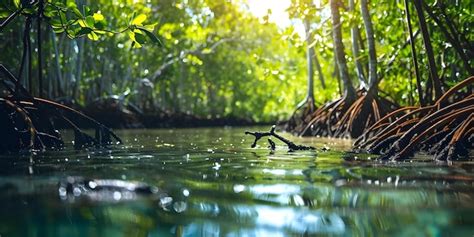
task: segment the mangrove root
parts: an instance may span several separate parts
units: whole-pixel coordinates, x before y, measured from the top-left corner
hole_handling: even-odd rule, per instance
[[[19,83],[18,79],[11,74],[4,66],[0,64],[0,71],[7,79],[0,78],[0,82],[10,93],[8,96],[0,98],[0,134],[4,134],[0,139],[0,153],[5,152],[12,152],[38,150],[53,149],[59,149],[63,147],[64,143],[58,130],[55,129],[54,122],[58,120],[64,121],[74,129],[75,140],[74,147],[78,149],[89,146],[103,146],[112,143],[112,136],[118,144],[122,142],[120,138],[108,128],[103,125],[92,118],[82,113],[67,106],[49,100],[31,96],[27,90]],[[78,120],[81,120],[91,127],[95,128],[95,137],[89,136],[76,125]]]
[[[451,160],[466,159],[470,158],[470,153],[474,147],[473,141],[474,133],[474,97],[472,89],[474,82],[474,76],[471,76],[453,87],[445,93],[432,105],[418,108],[414,107],[409,107],[397,110],[388,114],[370,127],[364,133],[355,143],[356,149],[378,154],[382,155],[380,159],[395,160],[402,160],[410,158],[413,154],[419,151],[423,151],[433,155],[436,160]]]

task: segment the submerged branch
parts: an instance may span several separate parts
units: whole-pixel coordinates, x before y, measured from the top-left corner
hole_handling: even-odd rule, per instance
[[[252,132],[246,131],[245,134],[247,134],[255,136],[255,139],[251,147],[254,148],[259,140],[264,137],[268,136],[272,136],[276,138],[284,143],[288,146],[290,153],[291,151],[300,150],[313,150],[317,149],[311,146],[297,145],[289,140],[275,133],[276,126],[274,124],[269,132]],[[269,140],[270,145],[272,149],[273,151],[275,146],[274,142],[269,139]]]

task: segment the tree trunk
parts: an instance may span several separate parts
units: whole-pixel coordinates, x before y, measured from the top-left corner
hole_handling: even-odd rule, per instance
[[[340,17],[339,7],[340,7],[340,0],[330,0],[331,15],[333,26],[334,51],[336,58],[339,70],[339,74],[343,84],[344,88],[344,92],[347,100],[351,102],[355,100],[356,94],[355,90],[351,82],[350,77],[348,72],[347,63],[345,57],[344,46],[342,41],[342,37]],[[351,104],[350,102],[346,104]]]
[[[306,35],[307,51],[306,55],[307,57],[307,95],[305,99],[300,105],[304,105],[302,104],[306,102],[314,103],[314,77],[313,60],[314,50],[311,46],[311,40],[310,25],[309,20],[305,19],[304,22],[305,31]]]
[[[417,86],[418,95],[420,103],[421,106],[425,106],[426,104],[423,97],[423,92],[421,84],[421,79],[418,66],[417,57],[414,39],[413,32],[411,24],[410,12],[409,9],[408,0],[404,0],[405,7],[405,11],[409,33],[410,39],[411,51],[414,67]]]
[[[314,54],[314,60],[316,68],[318,72],[318,76],[321,83],[322,88],[325,89],[326,89],[326,86],[324,77],[320,63],[316,53],[313,50]]]
[[[363,67],[360,61],[359,57],[360,57],[359,53],[360,51],[359,44],[359,40],[358,38],[360,33],[359,30],[358,26],[354,24],[351,29],[352,47],[353,55],[355,64],[356,64],[357,75],[359,82],[360,86],[365,88],[368,89],[366,85],[367,85],[366,80],[364,73]],[[355,7],[354,0],[349,0],[349,10],[354,13],[355,9]]]
[[[441,21],[438,17],[438,16],[434,14],[431,8],[424,2],[423,3],[424,8],[425,7],[426,11],[431,18],[435,21],[439,28],[446,38],[452,45],[460,57],[464,64],[465,68],[469,73],[470,75],[474,75],[474,71],[469,62],[469,58],[465,53],[457,36],[458,35],[459,35],[453,26],[449,24],[449,22],[446,23],[451,31],[450,33],[448,30]]]
[[[438,76],[435,62],[434,55],[429,35],[425,18],[423,13],[423,9],[421,4],[421,0],[414,0],[415,9],[416,9],[419,21],[419,24],[422,35],[425,48],[427,56],[431,79],[434,87],[435,100],[441,97],[442,93],[441,85],[440,80]]]
[[[60,54],[58,49],[57,44],[56,34],[51,30],[52,45],[54,50],[55,56],[56,77],[56,81],[53,91],[54,89],[54,93],[53,93],[55,97],[59,97],[62,93],[60,92],[61,90],[62,77],[60,59]]]
[[[361,11],[364,24],[368,46],[369,62],[369,92],[376,94],[378,85],[377,70],[377,61],[375,43],[373,27],[368,8],[368,4],[367,0],[361,0]]]
[[[42,32],[41,28],[41,24],[43,15],[44,2],[43,0],[39,0],[38,6],[37,21],[37,49],[38,63],[37,61],[38,67],[38,81],[39,97],[44,97],[43,94],[43,76],[42,78],[43,72],[42,67],[43,62],[42,53],[42,37],[41,32]]]
[[[82,79],[82,74],[83,68],[82,70],[84,58],[84,50],[85,38],[81,38],[76,40],[79,41],[78,46],[77,65],[76,71],[75,74],[75,81],[72,87],[72,90],[71,99],[76,99],[77,92],[79,85],[80,87],[80,82]]]

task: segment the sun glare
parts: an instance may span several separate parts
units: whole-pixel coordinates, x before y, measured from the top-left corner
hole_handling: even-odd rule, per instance
[[[286,11],[290,6],[292,0],[248,0],[248,9],[255,17],[262,18],[267,15],[269,10],[272,12],[269,15],[269,22],[275,23],[280,29],[283,29],[292,25],[293,25],[298,34],[304,35],[304,30],[303,26],[300,21],[290,19],[288,12]]]
[[[285,28],[291,24],[288,13],[287,14],[286,10],[290,5],[290,0],[248,0],[248,4],[250,12],[257,17],[261,18],[268,14],[268,10],[271,10],[271,15],[270,13],[269,21],[274,23],[280,27]]]

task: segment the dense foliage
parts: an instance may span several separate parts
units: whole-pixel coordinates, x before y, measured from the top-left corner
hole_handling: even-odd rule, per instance
[[[43,74],[46,82],[41,90],[50,98],[62,98],[73,99],[85,106],[101,96],[122,95],[128,100],[145,108],[144,100],[151,99],[152,109],[175,112],[180,112],[213,118],[229,116],[264,121],[287,118],[297,105],[306,95],[306,54],[307,46],[313,47],[321,69],[313,72],[326,81],[324,90],[321,80],[314,80],[314,96],[317,104],[339,96],[340,87],[334,61],[331,20],[328,1],[314,2],[299,0],[292,0],[288,10],[295,23],[300,24],[306,20],[310,23],[309,42],[291,26],[283,29],[268,21],[268,16],[260,20],[248,12],[246,1],[184,0],[136,1],[126,0],[117,1],[51,0],[46,2],[44,15],[49,24],[43,26],[43,48],[44,59]],[[403,0],[392,1],[369,1],[369,7],[373,22],[376,45],[380,93],[402,104],[418,104],[410,49]],[[341,13],[343,41],[350,74],[354,84],[358,83],[355,60],[359,60],[362,65],[362,74],[368,75],[368,53],[364,46],[366,41],[360,10],[350,11],[346,2]],[[427,21],[439,74],[446,87],[470,75],[463,62],[434,19],[426,14]],[[425,1],[440,18],[449,19],[461,42],[471,47],[474,36],[472,29],[472,6],[466,1]],[[17,75],[21,59],[24,18],[19,17],[0,33],[1,62]],[[21,6],[20,1],[11,0],[0,2],[0,17],[4,19]],[[424,50],[419,50],[418,58],[423,88],[430,77]],[[359,29],[360,51],[358,57],[354,57],[351,47],[351,28],[355,26]],[[24,73],[22,79],[35,95],[39,90],[33,74],[32,85],[28,85],[28,74]],[[23,10],[22,14],[26,16],[35,12],[36,6]],[[418,31],[416,14],[412,14],[413,31]],[[417,49],[423,49],[422,39],[419,35],[416,40]],[[37,67],[37,61],[33,58],[31,64],[33,68]],[[30,35],[34,48],[36,38]],[[474,51],[468,51],[468,57],[472,58]],[[411,13],[415,12],[414,7],[410,5]]]

